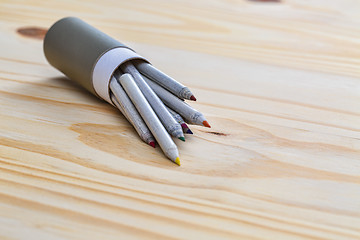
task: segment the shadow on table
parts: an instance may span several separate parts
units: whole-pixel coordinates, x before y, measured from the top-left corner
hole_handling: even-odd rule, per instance
[[[71,90],[69,91],[74,91],[77,93],[74,93],[84,97],[90,101],[96,103],[102,103],[106,104],[106,102],[100,99],[77,83],[68,78],[64,76],[60,77],[57,77],[46,79],[46,81],[44,81],[49,83],[49,85],[53,86],[54,84],[60,88],[65,88]]]

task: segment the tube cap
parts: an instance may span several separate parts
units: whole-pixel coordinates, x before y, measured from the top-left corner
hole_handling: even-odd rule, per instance
[[[147,61],[146,59],[136,53],[130,48],[79,19],[74,17],[67,17],[56,22],[48,31],[45,37],[43,46],[45,56],[49,63],[70,78],[75,81],[94,94],[111,103],[109,91],[109,82],[114,71],[123,63],[129,60],[136,59],[141,59]]]

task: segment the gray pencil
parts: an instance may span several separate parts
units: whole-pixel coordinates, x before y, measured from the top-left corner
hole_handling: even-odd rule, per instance
[[[133,126],[142,140],[151,146],[155,148],[155,140],[153,136],[140,115],[131,101],[123,89],[113,76],[110,82],[110,88],[112,92],[111,96],[111,100]]]
[[[132,75],[124,73],[119,79],[119,81],[122,86],[140,114],[145,122],[152,133],[166,156],[171,160],[179,165],[180,165],[178,150],[175,144],[166,130],[155,113],[146,99],[133,79]]]
[[[183,117],[184,117],[187,122],[191,124],[201,125],[203,126],[210,127],[209,123],[206,120],[202,113],[201,113],[190,106],[183,101],[182,101],[171,93],[156,83],[152,81],[145,76],[143,76],[145,80],[153,90],[164,103],[169,107],[178,113]]]
[[[167,109],[174,118],[181,126],[183,130],[183,132],[189,134],[193,134],[193,133],[185,122],[183,118],[177,113],[170,108],[168,107],[166,107]]]
[[[144,61],[140,60],[135,60],[134,63],[137,69],[144,75],[150,79],[154,81],[172,93],[176,96],[180,98],[185,99],[196,101],[196,99],[192,93],[189,89],[189,88],[178,82],[174,79],[170,77],[156,68],[150,64]]]
[[[135,81],[137,85],[149,103],[157,115],[168,132],[173,136],[178,138],[183,141],[185,141],[181,125],[174,119],[168,111],[163,103],[150,87],[148,85],[145,81],[142,76],[134,66],[131,62],[127,62],[121,65],[121,69],[126,73],[131,74]]]

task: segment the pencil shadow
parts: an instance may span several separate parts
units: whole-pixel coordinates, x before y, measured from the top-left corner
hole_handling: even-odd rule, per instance
[[[53,86],[56,88],[59,88],[63,90],[67,90],[69,91],[68,95],[71,94],[77,95],[77,97],[81,98],[86,104],[87,105],[95,107],[98,107],[107,112],[118,115],[121,120],[125,119],[125,117],[121,114],[119,114],[119,111],[114,107],[110,104],[104,100],[101,99],[93,94],[76,82],[64,76],[60,76],[62,77],[58,77],[48,78],[45,82],[45,84]]]
[[[61,88],[66,88],[68,89],[77,92],[75,93],[92,101],[94,101],[98,103],[103,103],[105,102],[94,95],[77,83],[68,78],[64,76],[61,77],[56,77],[46,79],[48,80],[46,81],[51,82],[52,86],[54,82],[57,85],[61,86]]]
[[[88,105],[92,105],[101,106],[101,108],[112,111],[117,112],[117,109],[112,106],[104,100],[101,99],[86,89],[76,82],[64,76],[60,76],[62,77],[58,77],[48,78],[45,83],[48,85],[51,85],[62,89],[66,89],[72,92],[78,96],[84,99],[85,101]],[[56,86],[53,85],[55,84]]]

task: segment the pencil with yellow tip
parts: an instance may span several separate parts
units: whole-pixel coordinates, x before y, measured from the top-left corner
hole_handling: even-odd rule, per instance
[[[142,117],[166,156],[171,160],[180,166],[180,162],[179,155],[177,147],[160,121],[146,99],[143,95],[130,74],[123,74],[118,80],[131,100]]]

